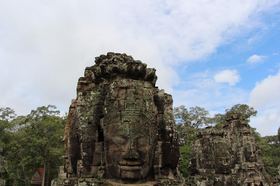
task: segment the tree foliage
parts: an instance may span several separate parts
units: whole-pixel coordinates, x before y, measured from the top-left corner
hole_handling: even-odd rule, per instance
[[[248,123],[250,122],[250,118],[253,116],[256,116],[257,112],[254,108],[249,106],[250,105],[244,104],[237,104],[233,106],[229,109],[226,109],[224,114],[217,114],[212,118],[211,119],[214,124],[218,127],[222,126],[227,122],[225,121],[229,118],[235,117],[236,118],[238,117],[239,119],[244,121]]]
[[[249,106],[250,105],[244,104],[237,104],[235,105],[229,109],[226,110],[226,114],[224,115],[229,116],[235,115],[239,117],[240,117],[240,119],[244,120],[248,122],[249,122],[251,117],[254,116],[256,116],[257,112],[254,108]]]
[[[4,108],[2,113],[0,112],[1,119],[0,122],[1,126],[4,126],[4,130],[1,133],[5,132],[6,140],[0,140],[4,144],[3,146],[5,162],[5,178],[8,185],[30,185],[30,180],[36,169],[43,167],[45,167],[46,185],[50,184],[50,179],[55,176],[58,165],[62,164],[61,159],[63,152],[62,138],[64,125],[64,119],[59,116],[59,112],[55,106],[48,105],[50,106],[43,106],[31,111],[31,113],[25,116],[16,116],[11,109]],[[6,123],[5,127],[2,123]],[[9,116],[13,115],[13,117]]]
[[[264,164],[266,171],[272,176],[276,177],[279,173],[278,174],[280,163],[280,140],[279,140],[277,135],[273,136],[269,136],[261,137],[260,134],[256,133],[256,137],[258,144],[260,148],[260,154]]]
[[[188,109],[184,106],[174,107],[174,112],[175,118],[177,125],[177,130],[179,135],[180,143],[180,168],[179,166],[180,171],[183,175],[183,176],[187,177],[189,173],[188,170],[189,163],[191,154],[191,146],[193,142],[196,138],[196,133],[199,127],[207,126],[211,123],[211,119],[209,116],[209,112],[205,109],[201,107],[195,106],[197,107],[191,107]]]
[[[277,134],[278,138],[278,142],[280,142],[280,126],[278,130],[278,136]]]
[[[7,107],[5,108],[0,108],[0,147],[4,148],[10,138],[9,137],[9,132],[13,127],[12,123],[10,121],[16,117],[16,115],[14,111],[11,108]]]
[[[180,107],[175,107],[174,112],[175,118],[177,122],[177,124],[182,125],[188,126],[196,128],[209,125],[210,121],[209,113],[205,108],[196,106],[197,107],[191,107],[188,109],[184,106],[178,106]]]

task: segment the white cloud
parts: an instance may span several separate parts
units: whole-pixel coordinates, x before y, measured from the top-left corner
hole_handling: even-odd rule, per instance
[[[280,87],[280,71],[275,75],[269,76],[260,82],[250,91],[233,86],[227,86],[217,82],[212,78],[214,73],[210,72],[197,73],[186,79],[182,87],[178,90],[174,91],[173,95],[176,100],[174,100],[174,106],[185,105],[188,107],[199,106],[206,108],[211,114],[224,113],[225,109],[231,108],[234,104],[248,104],[258,111],[257,116],[251,118],[250,125],[255,128],[262,136],[271,135],[275,135],[280,125],[280,101],[279,97]]]
[[[204,72],[202,73],[198,73],[193,75],[185,80],[184,85],[180,89],[175,91],[173,96],[177,99],[174,102],[174,106],[185,105],[188,107],[195,106],[200,106],[205,108],[212,113],[223,113],[225,109],[227,109],[238,103],[247,103],[248,94],[247,92],[237,87],[232,86],[228,86],[224,84],[218,83],[213,79],[213,72]]]
[[[271,75],[266,78],[260,82],[259,81],[251,92],[250,97],[250,104],[255,107],[264,107],[279,106],[279,110],[280,108],[280,101],[279,97],[280,87],[280,72],[279,72],[275,75]]]
[[[215,74],[214,76],[214,80],[219,83],[226,83],[232,86],[239,82],[240,78],[239,74],[237,70],[233,70],[227,69],[222,71],[221,71]]]
[[[267,135],[276,134],[277,130],[280,126],[280,101],[279,97],[280,87],[280,71],[275,75],[271,75],[266,78],[260,82],[256,84],[256,85],[250,94],[250,105],[251,105],[258,110],[258,114],[257,117],[252,120],[253,125],[261,131],[263,135]]]
[[[181,65],[186,62],[203,58],[212,53],[222,44],[247,29],[254,29],[247,26],[259,21],[257,17],[275,5],[279,0],[268,1],[264,0],[248,1],[236,0],[207,2],[203,0],[187,1],[183,0],[173,1],[157,0],[153,1],[147,0],[136,1],[125,0],[121,1],[107,0],[89,0],[79,1],[75,0],[47,1],[26,0],[26,1],[9,0],[0,2],[0,72],[1,96],[0,105],[14,107],[18,113],[25,113],[36,106],[47,104],[55,104],[62,110],[66,111],[71,99],[75,96],[75,88],[78,77],[82,75],[85,67],[93,64],[92,58],[108,51],[125,52],[157,69],[159,87],[171,91],[173,86],[180,80],[173,65]]]
[[[280,127],[280,109],[276,108],[272,108],[268,109],[258,109],[258,111],[257,116],[252,118],[250,123],[252,127],[256,128],[259,133],[263,136],[272,135],[276,135],[279,127]]]
[[[246,62],[250,64],[254,64],[258,63],[263,62],[266,57],[266,56],[254,54],[250,56],[246,61]]]

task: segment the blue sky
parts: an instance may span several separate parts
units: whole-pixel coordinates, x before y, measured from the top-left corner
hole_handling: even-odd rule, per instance
[[[279,120],[275,118],[280,114],[277,110],[279,109],[279,101],[275,100],[280,98],[277,94],[271,97],[267,104],[258,104],[257,101],[250,98],[253,90],[256,86],[266,79],[271,76],[275,78],[279,77],[280,59],[280,18],[280,13],[278,7],[273,7],[271,12],[264,14],[258,18],[259,24],[256,28],[244,31],[218,47],[215,51],[206,57],[198,60],[182,68],[180,67],[176,69],[180,77],[182,77],[187,74],[186,81],[198,83],[206,81],[207,85],[202,88],[198,88],[194,83],[186,83],[186,85],[178,84],[175,92],[179,90],[179,95],[183,90],[195,89],[198,96],[191,96],[195,97],[194,101],[185,101],[184,104],[190,106],[199,105],[209,109],[213,113],[222,112],[226,109],[237,103],[245,103],[250,105],[259,111],[257,118],[252,119],[251,125],[264,135],[273,134],[280,125]],[[238,77],[231,86],[229,78],[227,82],[224,76],[224,82],[219,82],[225,84],[214,88],[215,85],[211,85],[210,78],[215,79],[215,74],[225,70],[234,71]],[[279,83],[270,85],[277,87],[271,91],[279,90]],[[218,91],[215,93],[200,93],[207,90],[214,91]],[[192,78],[192,74],[199,74],[199,77]],[[276,102],[275,106],[270,106],[270,102]],[[181,100],[176,103],[176,98],[175,101],[176,105],[180,104]],[[261,100],[264,96],[257,96]],[[221,104],[213,103],[215,102],[222,102]],[[265,96],[270,97],[269,93]],[[186,95],[193,95],[191,93]]]
[[[258,110],[258,115],[251,120],[251,124],[263,135],[275,134],[280,124],[280,100],[278,95],[280,91],[280,0],[212,0],[153,0],[137,0],[133,1],[127,0],[116,1],[112,0],[63,0],[59,1],[51,0],[30,0],[22,1],[10,0],[0,2],[0,82],[1,86],[0,97],[0,106],[8,106],[15,109],[18,114],[25,114],[39,106],[50,104],[56,105],[62,112],[67,112],[71,99],[75,98],[75,88],[77,80],[83,73],[84,67],[93,65],[95,57],[110,51],[126,53],[140,60],[157,69],[158,80],[157,85],[173,95],[174,105],[199,106],[205,107],[212,114],[223,111],[235,104],[246,103]]]

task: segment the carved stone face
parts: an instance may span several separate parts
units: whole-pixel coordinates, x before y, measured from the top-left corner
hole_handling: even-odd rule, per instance
[[[148,177],[153,163],[157,133],[155,109],[155,105],[153,103],[152,97],[145,95],[145,91],[132,88],[122,89],[118,88],[110,92],[114,94],[118,91],[118,95],[122,94],[123,96],[118,96],[117,100],[111,98],[112,102],[108,106],[107,114],[104,118],[104,122],[105,128],[104,132],[105,148],[105,160],[107,176],[114,179],[125,180],[141,180]]]
[[[214,165],[216,173],[224,174],[228,174],[233,166],[232,158],[231,155],[232,151],[231,150],[230,141],[226,139],[222,138],[215,142],[215,167]]]
[[[130,123],[130,126],[112,125],[108,130],[107,141],[107,150],[106,155],[107,165],[108,170],[113,178],[130,179],[137,179],[137,180],[145,178],[148,174],[152,164],[154,150],[155,136],[145,135],[150,133],[149,128],[144,128],[138,127]]]
[[[250,162],[258,161],[257,160],[256,152],[256,148],[253,144],[253,142],[251,142],[251,144],[249,140],[248,142],[244,144],[244,151],[245,161]]]

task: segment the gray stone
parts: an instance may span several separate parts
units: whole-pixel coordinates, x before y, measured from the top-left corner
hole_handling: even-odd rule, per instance
[[[113,53],[107,53],[96,58],[94,66],[87,67],[85,71],[84,76],[79,79],[77,87],[77,97],[72,103],[70,107],[64,135],[65,149],[65,163],[64,168],[67,179],[61,177],[52,185],[122,185],[126,184],[153,185],[180,185],[181,183],[177,168],[179,157],[179,152],[177,136],[173,115],[172,104],[172,97],[155,87],[156,80],[155,69],[147,68],[145,64],[140,61],[136,61],[132,57],[125,54]]]
[[[216,127],[210,127],[203,129],[198,133],[198,137],[193,146],[193,152],[191,162],[191,181],[192,185],[205,185],[210,186],[219,185],[223,186],[230,185],[252,185],[256,186],[267,185],[272,185],[269,175],[265,172],[263,164],[260,157],[260,152],[256,142],[253,130],[249,125],[248,121],[236,115],[227,115],[227,120],[225,124],[222,128]]]

